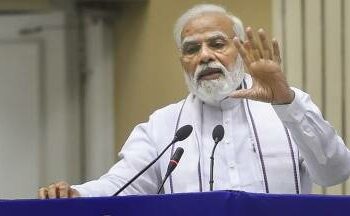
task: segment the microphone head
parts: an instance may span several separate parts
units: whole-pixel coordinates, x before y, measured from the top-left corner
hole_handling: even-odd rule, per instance
[[[178,147],[175,152],[172,156],[170,161],[169,162],[167,170],[165,177],[168,177],[173,171],[177,166],[181,158],[184,151],[184,149],[180,147]]]
[[[174,139],[172,143],[174,143],[178,141],[182,141],[188,137],[192,132],[193,128],[191,125],[186,125],[177,130],[176,134],[175,135]]]
[[[213,129],[212,136],[212,137],[216,144],[217,143],[219,142],[223,139],[224,135],[224,129],[222,125],[218,125]]]
[[[171,160],[176,161],[178,163],[180,160],[183,154],[184,150],[182,147],[178,147],[172,157]]]

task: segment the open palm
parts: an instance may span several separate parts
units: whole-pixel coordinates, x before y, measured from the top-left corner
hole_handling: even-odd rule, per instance
[[[247,35],[247,40],[241,43],[238,38],[234,38],[234,43],[246,66],[250,75],[252,76],[253,82],[252,88],[248,89],[239,90],[232,93],[230,97],[239,98],[246,98],[274,104],[287,104],[292,102],[294,98],[294,93],[290,88],[284,75],[281,68],[281,61],[278,43],[274,38],[271,44],[267,39],[265,31],[261,28],[258,32],[258,34],[261,46],[259,46],[253,35],[252,29],[248,27],[246,31]]]

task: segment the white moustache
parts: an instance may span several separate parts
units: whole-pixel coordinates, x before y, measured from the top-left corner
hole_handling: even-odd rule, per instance
[[[219,73],[223,75],[225,75],[226,70],[227,71],[225,67],[219,63],[208,63],[210,64],[205,64],[199,65],[196,69],[194,76],[194,80],[197,82],[204,76],[215,73]]]

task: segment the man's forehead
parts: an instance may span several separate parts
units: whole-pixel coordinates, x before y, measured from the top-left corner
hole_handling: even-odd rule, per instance
[[[226,35],[229,36],[233,36],[234,32],[233,31],[233,22],[230,18],[223,14],[219,13],[205,13],[188,21],[184,27],[181,33],[181,39],[183,42],[184,38],[186,38],[194,36],[202,35],[203,34],[207,34],[211,32],[221,32]]]

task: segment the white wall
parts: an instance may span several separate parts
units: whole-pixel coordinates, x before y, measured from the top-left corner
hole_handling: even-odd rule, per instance
[[[312,96],[314,102],[319,106],[324,116],[336,129],[339,135],[343,137],[345,142],[350,147],[350,60],[350,44],[349,40],[350,36],[350,0],[273,0],[273,22],[274,32],[283,47],[283,58],[284,70],[291,85],[295,86],[304,90]],[[326,188],[314,187],[314,193],[339,194],[350,194],[350,180],[347,183],[332,187]]]

